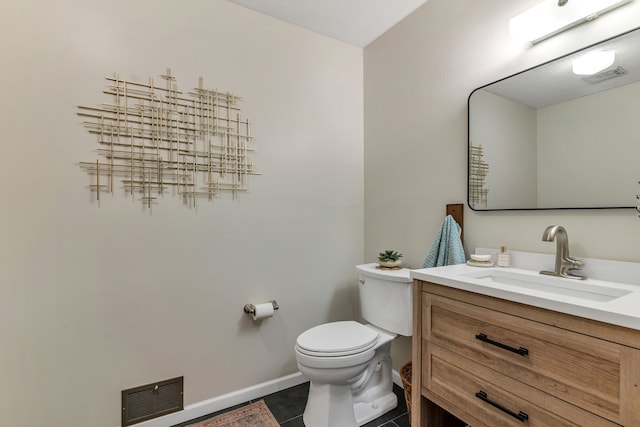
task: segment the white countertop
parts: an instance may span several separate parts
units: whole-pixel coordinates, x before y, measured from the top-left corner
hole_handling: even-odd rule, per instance
[[[484,271],[489,272],[493,269],[524,275],[531,280],[544,280],[537,270],[508,267],[474,267],[464,264],[441,267],[411,270],[410,275],[412,279],[417,279],[489,296],[595,320],[630,328],[640,330],[640,285],[637,281],[640,276],[635,269],[640,268],[640,264],[630,263],[623,263],[628,265],[622,267],[631,269],[631,276],[635,276],[633,282],[611,282],[600,279],[588,279],[584,281],[562,278],[553,279],[574,282],[570,285],[578,288],[581,284],[601,286],[613,286],[617,289],[630,290],[629,294],[607,301],[593,301],[573,296],[560,295],[542,290],[527,288],[499,283],[490,283],[467,276],[470,273]],[[614,266],[619,266],[620,262],[612,261]],[[599,260],[598,263],[608,263],[608,261]]]

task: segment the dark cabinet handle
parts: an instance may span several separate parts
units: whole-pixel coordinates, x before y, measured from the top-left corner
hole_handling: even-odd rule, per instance
[[[489,339],[486,334],[480,333],[475,336],[476,340],[477,339],[487,343],[498,347],[518,354],[522,356],[528,355],[528,349],[522,347],[518,348],[515,348],[499,342]]]
[[[486,392],[481,390],[476,393],[476,397],[486,402],[500,410],[517,419],[522,422],[526,421],[529,418],[527,414],[521,411],[516,413],[493,401],[488,398]]]

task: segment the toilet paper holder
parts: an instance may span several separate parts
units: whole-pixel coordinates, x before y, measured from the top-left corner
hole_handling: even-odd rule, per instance
[[[245,313],[253,315],[254,313],[255,315],[255,305],[253,304],[245,304],[243,309]],[[274,310],[278,310],[279,309],[279,305],[277,304],[276,300],[267,301],[272,304]]]

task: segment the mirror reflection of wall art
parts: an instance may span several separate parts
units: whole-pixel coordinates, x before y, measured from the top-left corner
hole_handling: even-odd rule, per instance
[[[201,77],[198,86],[185,94],[178,90],[172,73],[168,70],[161,78],[165,82],[163,86],[157,86],[151,77],[147,83],[124,80],[117,75],[106,78],[110,83],[103,93],[112,96],[112,102],[96,107],[79,106],[78,115],[86,119],[83,123],[90,133],[97,136],[99,160],[78,163],[92,178],[91,190],[100,202],[100,193],[113,193],[116,179],[120,182],[125,193],[150,208],[160,195],[180,196],[185,206],[195,209],[197,198],[204,197],[211,201],[222,192],[230,192],[235,200],[239,191],[247,191],[248,175],[259,175],[248,156],[252,140],[249,119],[241,119],[237,104],[240,98],[232,94],[204,88]]]
[[[469,203],[475,206],[487,206],[488,190],[485,185],[485,180],[489,171],[489,164],[483,160],[483,149],[481,145],[477,146],[471,145],[469,147],[469,174],[468,187]]]

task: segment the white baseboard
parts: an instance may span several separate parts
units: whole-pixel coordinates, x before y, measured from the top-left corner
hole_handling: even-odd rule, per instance
[[[245,402],[301,384],[308,381],[300,372],[292,374],[219,396],[186,406],[183,411],[177,412],[136,424],[136,427],[168,427],[198,418]]]
[[[263,396],[293,387],[308,381],[300,372],[292,374],[219,396],[203,401],[186,406],[183,411],[177,412],[148,421],[136,424],[136,427],[169,427],[195,419]],[[393,382],[402,388],[403,384],[398,371],[392,370],[392,376]]]

